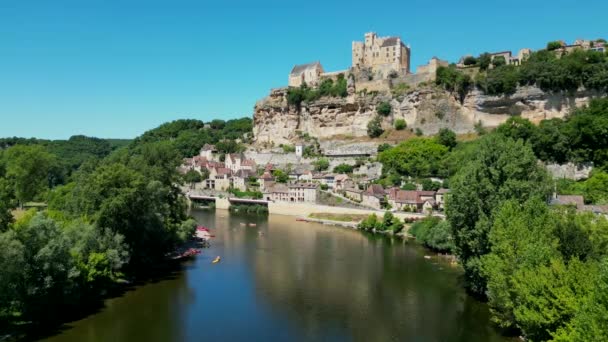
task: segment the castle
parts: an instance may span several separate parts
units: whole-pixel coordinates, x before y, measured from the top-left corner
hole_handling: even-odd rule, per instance
[[[364,42],[356,41],[352,43],[352,65],[351,70],[357,70],[368,69],[373,73],[381,76],[381,78],[386,78],[393,73],[400,75],[405,75],[410,73],[410,48],[404,44],[400,37],[379,37],[373,32],[365,33]],[[318,85],[321,78],[332,77],[338,74],[349,72],[346,70],[326,73],[319,61],[315,62],[293,66],[288,78],[288,85],[291,87],[298,87],[305,83],[310,86],[314,86]]]
[[[365,33],[365,38],[364,42],[352,42],[352,68],[371,68],[374,72],[379,71],[387,75],[391,72],[394,71],[404,74],[410,73],[410,49],[402,42],[400,37],[379,37],[373,32]]]

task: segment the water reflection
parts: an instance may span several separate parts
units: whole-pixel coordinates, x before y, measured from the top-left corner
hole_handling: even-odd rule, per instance
[[[234,215],[219,211],[217,215],[210,212],[196,212],[195,216],[200,223],[211,227],[216,236],[211,246],[173,277],[145,285],[107,302],[104,310],[83,320],[70,324],[65,331],[48,340],[76,342],[87,341],[296,341],[300,340],[357,341],[505,341],[490,328],[486,307],[465,295],[458,281],[459,271],[423,258],[425,251],[419,247],[347,229],[297,222],[292,217],[274,216],[268,218]],[[223,259],[219,264],[210,264],[217,254]],[[255,227],[242,224],[255,223]]]

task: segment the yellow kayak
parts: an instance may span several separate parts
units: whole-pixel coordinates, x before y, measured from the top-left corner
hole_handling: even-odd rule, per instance
[[[218,263],[221,259],[218,255],[212,262],[213,263]]]

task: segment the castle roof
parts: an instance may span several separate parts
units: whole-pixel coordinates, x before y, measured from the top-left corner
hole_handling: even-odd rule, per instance
[[[314,62],[305,64],[295,65],[292,70],[291,73],[292,76],[296,76],[301,74],[305,71],[309,69],[312,69],[317,67],[321,67],[321,65],[319,61]]]
[[[400,39],[399,37],[388,37],[383,40],[381,47],[386,47],[390,46],[399,45]]]

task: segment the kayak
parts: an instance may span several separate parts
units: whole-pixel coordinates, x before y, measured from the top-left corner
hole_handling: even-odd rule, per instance
[[[213,263],[218,263],[221,259],[218,255],[212,262]]]

